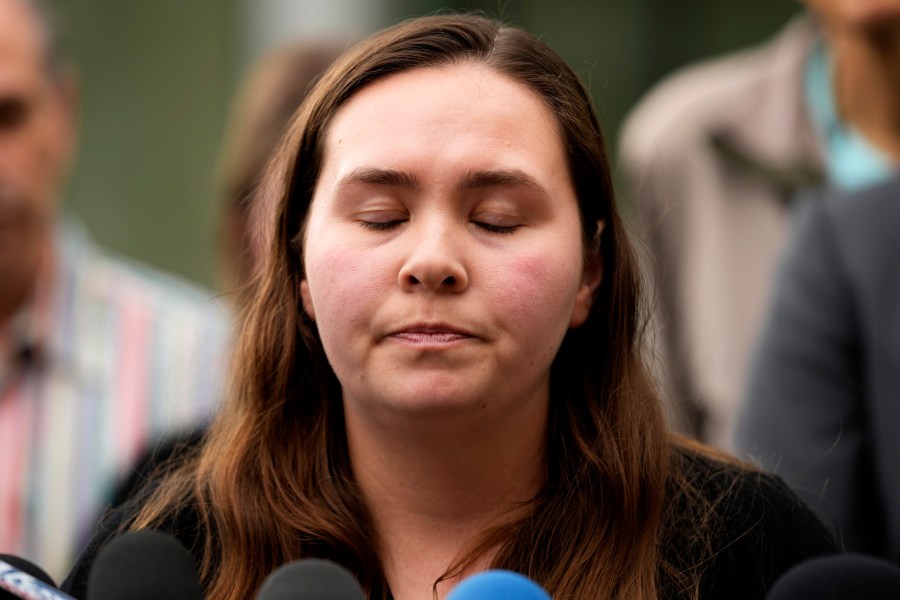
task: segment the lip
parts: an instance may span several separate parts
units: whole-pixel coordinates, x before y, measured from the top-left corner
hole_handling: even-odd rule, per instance
[[[421,323],[403,326],[389,333],[387,337],[394,340],[415,345],[429,345],[444,346],[479,338],[470,331],[452,325],[440,323]]]

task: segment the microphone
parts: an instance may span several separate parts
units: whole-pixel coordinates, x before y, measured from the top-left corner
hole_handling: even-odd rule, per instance
[[[550,595],[539,585],[523,575],[511,571],[498,569],[485,571],[466,578],[456,587],[451,591],[446,600],[551,600]]]
[[[282,565],[266,578],[257,595],[255,600],[366,600],[365,594],[356,579],[349,570],[331,561],[320,559],[304,559]]]
[[[11,555],[0,554],[0,600],[22,599],[27,600],[75,600],[69,596],[58,590],[55,583],[50,576],[39,567],[25,559]]]
[[[87,600],[202,600],[202,594],[194,559],[182,545],[171,536],[156,530],[142,530],[126,533],[116,537],[102,548],[95,560],[88,577]]]
[[[854,598],[865,598],[869,600],[894,600],[900,597],[900,567],[883,559],[857,554],[843,554],[826,556],[805,561],[791,568],[778,578],[767,595],[767,600],[796,600],[810,598],[818,600],[844,600]]]

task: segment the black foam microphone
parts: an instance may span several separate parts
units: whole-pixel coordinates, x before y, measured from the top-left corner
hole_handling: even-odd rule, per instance
[[[304,559],[282,565],[266,578],[257,595],[255,600],[366,600],[365,594],[354,576],[345,568],[333,562],[320,559]]]
[[[895,600],[900,598],[900,566],[882,559],[856,554],[828,555],[827,556],[804,561],[785,572],[770,589],[767,600],[847,600],[861,598],[868,600]]]
[[[50,576],[38,566],[23,558],[6,554],[0,554],[0,600],[24,599],[29,600],[73,600],[71,597],[58,590],[56,584]]]
[[[171,536],[155,530],[142,530],[126,533],[116,537],[103,547],[96,558],[89,574],[87,593],[87,600],[203,600],[197,571],[193,558],[183,546]]]

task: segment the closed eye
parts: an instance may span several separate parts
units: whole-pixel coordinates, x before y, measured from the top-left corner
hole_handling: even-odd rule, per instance
[[[501,225],[480,221],[473,221],[474,225],[479,228],[492,233],[505,234],[510,234],[516,231],[522,225],[508,225],[510,226]]]
[[[2,97],[0,100],[0,131],[11,131],[20,127],[25,123],[28,118],[30,107],[26,99],[17,97]]]
[[[385,231],[393,229],[403,224],[407,220],[401,220],[382,221],[368,221],[362,220],[358,221],[361,226],[366,229],[376,231]]]
[[[511,215],[505,212],[499,212],[492,210],[480,210],[470,215],[470,222],[478,228],[489,233],[504,234],[510,234],[514,232],[522,226],[522,220],[520,217]]]
[[[408,221],[410,216],[407,211],[389,207],[372,207],[365,210],[361,210],[355,214],[355,220],[365,229],[373,231],[386,231],[391,230],[399,226]]]

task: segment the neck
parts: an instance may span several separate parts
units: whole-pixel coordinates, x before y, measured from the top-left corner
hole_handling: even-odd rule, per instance
[[[833,36],[832,43],[835,59],[835,92],[837,108],[842,120],[856,128],[870,143],[896,161],[900,161],[900,78],[896,77],[900,70],[900,36],[881,32],[881,35],[844,34]]]
[[[522,517],[545,481],[545,449],[548,405],[545,399],[535,403],[524,403],[525,407],[519,414],[475,414],[447,417],[401,416],[374,424],[363,415],[347,412],[347,432],[353,471],[375,523],[378,534],[379,554],[395,598],[431,598],[432,585],[486,530]],[[494,553],[479,557],[463,575],[489,567]],[[437,590],[442,598],[458,579],[443,581]]]

